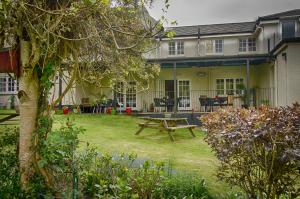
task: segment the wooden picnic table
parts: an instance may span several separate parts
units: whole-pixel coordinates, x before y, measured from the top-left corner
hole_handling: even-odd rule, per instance
[[[138,124],[140,127],[140,128],[135,134],[135,135],[139,135],[145,128],[150,128],[159,129],[161,132],[166,131],[168,134],[172,142],[173,141],[175,140],[171,133],[178,129],[188,129],[192,136],[195,137],[195,133],[194,135],[193,130],[197,125],[190,125],[188,122],[187,118],[159,118],[143,117],[139,118],[144,120],[146,121],[142,123],[138,123]],[[180,124],[177,123],[182,123]]]
[[[7,125],[12,123],[3,123],[6,122],[12,119],[13,118],[17,117],[18,116],[20,115],[16,113],[0,113],[1,117],[3,114],[5,117],[0,118],[0,125]]]

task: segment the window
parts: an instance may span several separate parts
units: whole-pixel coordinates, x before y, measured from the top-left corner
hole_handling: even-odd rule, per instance
[[[224,85],[224,79],[217,79],[216,82],[217,91],[217,95],[224,95],[224,91],[225,85],[224,87],[225,83]]]
[[[1,77],[0,80],[0,92],[6,92],[6,77]]]
[[[288,21],[284,21],[280,22],[282,23],[282,38],[284,39],[288,38],[292,38],[295,37],[295,21],[293,20],[286,20]]]
[[[223,40],[215,40],[215,52],[218,53],[222,53],[223,51]]]
[[[19,83],[15,80],[9,76],[7,75],[5,76],[0,77],[0,92],[3,93],[14,93],[19,90]]]
[[[123,94],[124,87],[123,82],[117,82],[115,86],[114,87],[114,99],[117,99],[118,102],[124,104],[124,92]]]
[[[8,91],[10,92],[15,91],[15,80],[11,79],[13,78],[8,78]]]
[[[169,55],[175,55],[176,51],[175,45],[176,46],[175,42],[169,42]]]
[[[114,89],[114,99],[117,99],[118,102],[124,104],[122,105],[126,105],[123,107],[131,107],[135,108],[137,105],[136,100],[137,102],[136,91],[136,83],[134,82],[129,82],[129,83],[125,85],[123,82],[119,82],[115,84]]]
[[[178,80],[178,95],[179,101],[178,100],[179,105],[179,108],[184,109],[190,108],[191,107],[190,94],[190,81],[188,80]]]
[[[229,95],[233,95],[234,93],[234,79],[226,79],[226,94]]]
[[[213,40],[209,40],[207,41],[206,42],[206,53],[213,53]]]
[[[248,41],[248,51],[253,52],[251,51],[256,51],[256,39],[254,38],[249,38]]]
[[[239,52],[246,52],[247,50],[247,39],[239,39]]]
[[[241,95],[243,91],[242,92],[243,80],[242,78],[232,79],[234,78],[227,78],[225,79],[216,79],[216,85],[217,95],[235,95],[233,94]]]
[[[238,95],[242,95],[243,93],[244,86],[243,79],[239,78],[240,79],[236,79],[236,94]]]
[[[223,41],[222,39],[218,39],[216,40],[207,40],[206,43],[206,53],[209,54],[218,54],[223,53]]]
[[[182,40],[181,42],[177,42],[177,54],[182,55],[184,54],[184,43]]]
[[[241,38],[243,39],[239,39],[239,52],[251,52],[256,51],[256,39],[254,38]]]
[[[184,43],[183,41],[180,41],[176,42],[169,42],[169,55],[184,55]]]
[[[129,82],[129,84],[126,91],[126,106],[129,107],[136,107],[136,83],[134,82]]]

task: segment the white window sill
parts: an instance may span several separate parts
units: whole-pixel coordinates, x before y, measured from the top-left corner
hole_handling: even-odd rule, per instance
[[[207,53],[204,55],[209,56],[215,56],[213,55],[223,56],[225,54],[223,53]]]
[[[169,55],[166,57],[185,57],[185,54],[180,54],[178,55]]]
[[[7,92],[8,91],[4,91],[6,92],[0,91],[0,95],[16,95],[17,93],[17,91]]]
[[[256,51],[247,51],[243,52],[239,52],[237,53],[243,55],[246,54],[254,54],[258,52]]]

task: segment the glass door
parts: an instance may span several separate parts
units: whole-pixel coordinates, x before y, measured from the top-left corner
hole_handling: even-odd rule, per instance
[[[137,106],[137,95],[136,90],[137,92],[136,83],[134,82],[130,82],[126,85],[122,82],[117,82],[115,86],[114,87],[114,93],[113,91],[114,97],[122,107],[120,108],[123,109],[127,107],[136,108]]]
[[[136,108],[136,83],[134,82],[129,82],[128,86],[127,84],[126,97],[126,107]]]
[[[181,110],[189,110],[191,109],[191,105],[190,86],[190,81],[188,80],[178,80],[178,109]]]

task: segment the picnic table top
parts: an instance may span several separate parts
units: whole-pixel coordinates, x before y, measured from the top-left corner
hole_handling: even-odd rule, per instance
[[[16,113],[0,113],[0,115],[14,115],[18,116],[20,114]]]
[[[187,118],[159,118],[145,117],[140,117],[140,119],[148,120],[157,121],[178,121],[187,120]]]

